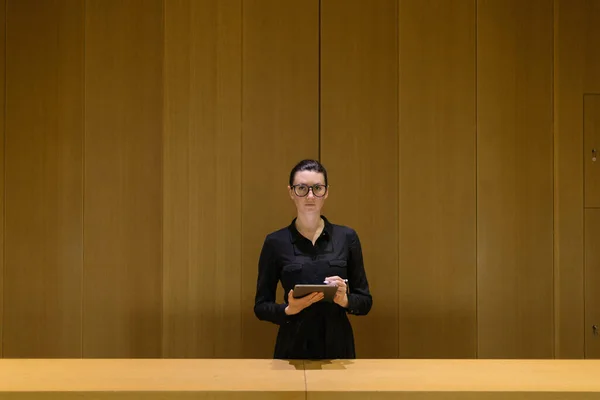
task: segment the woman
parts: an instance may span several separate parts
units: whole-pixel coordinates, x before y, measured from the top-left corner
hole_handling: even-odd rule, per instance
[[[349,359],[356,358],[353,333],[347,314],[365,315],[371,310],[372,300],[363,263],[362,249],[357,233],[351,228],[330,223],[320,212],[328,195],[327,171],[317,160],[303,160],[294,167],[290,174],[288,190],[291,199],[295,204],[298,213],[290,225],[267,235],[260,255],[254,311],[258,319],[278,324],[279,328],[274,354],[275,359]],[[315,292],[300,298],[294,298],[293,289],[296,284],[320,284],[325,283],[338,286],[333,302],[324,300],[323,294]],[[284,289],[284,304],[276,303],[276,289],[280,280]]]

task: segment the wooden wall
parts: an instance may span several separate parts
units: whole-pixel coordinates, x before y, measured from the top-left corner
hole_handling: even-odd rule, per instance
[[[594,313],[596,321],[600,323],[600,311],[597,301],[593,304],[591,287],[598,287],[598,281],[593,282],[594,276],[584,272],[591,268],[600,269],[600,264],[593,264],[590,257],[586,260],[585,254],[600,247],[590,239],[599,235],[594,232],[586,232],[585,227],[589,227],[593,214],[583,212],[587,206],[584,201],[584,164],[591,164],[591,149],[584,146],[584,99],[587,94],[600,94],[600,54],[596,51],[600,46],[600,2],[593,0],[578,0],[574,1],[560,0],[554,4],[554,172],[554,327],[555,358],[600,357],[600,351],[590,352],[586,344],[595,343],[596,349],[600,348],[597,342],[600,336],[594,336],[591,328],[592,320],[585,318],[585,310],[590,316]]]
[[[83,319],[82,311],[87,297],[95,289],[82,285],[84,277],[91,272],[84,261],[84,163],[84,110],[89,109],[84,103],[84,35],[83,6],[68,2],[42,2],[27,0],[23,1],[6,1],[5,115],[4,158],[4,271],[3,356],[8,357],[75,357],[81,355]],[[88,198],[85,207],[91,206]],[[105,280],[113,279],[107,274]]]
[[[399,200],[399,330],[400,357],[452,358],[475,357],[477,353],[476,210],[476,73],[477,11],[475,1],[443,1],[429,0],[425,2],[401,1],[399,11]]]
[[[526,1],[511,0],[500,2],[482,2],[478,4],[477,67],[477,287],[478,356],[483,357],[519,357],[544,358],[553,354],[553,132],[552,127],[553,3],[545,0]]]
[[[162,338],[164,356],[185,357],[191,355],[231,357],[241,354],[241,231],[241,178],[242,174],[241,95],[242,66],[241,61],[241,2],[229,1],[194,2],[190,1],[166,2],[164,10],[164,72],[163,211],[163,293],[163,330],[157,332]]]
[[[0,232],[0,333],[2,357],[271,357],[277,327],[257,320],[252,312],[259,251],[266,234],[290,223],[295,211],[285,192],[290,168],[302,158],[319,158],[328,169],[332,189],[324,213],[334,222],[355,227],[361,239],[375,306],[368,317],[352,317],[360,358],[600,358],[600,339],[590,327],[600,323],[598,231],[600,201],[598,163],[591,160],[591,148],[600,149],[600,55],[600,0],[275,0],[1,0],[0,5],[0,133],[0,204],[3,209]]]

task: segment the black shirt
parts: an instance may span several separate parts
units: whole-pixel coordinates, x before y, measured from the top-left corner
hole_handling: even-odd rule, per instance
[[[311,241],[300,234],[296,228],[294,219],[290,225],[266,236],[260,256],[254,311],[258,319],[278,324],[279,328],[274,354],[275,359],[315,359],[356,358],[353,333],[347,314],[365,315],[371,310],[372,300],[364,267],[361,245],[357,233],[351,228],[331,223],[322,215],[325,225],[314,246]],[[321,301],[306,308],[297,314],[288,316],[285,312],[288,294],[295,284],[322,284],[327,276],[337,276],[348,280],[348,305],[346,309],[333,302]],[[276,303],[276,289],[280,280],[284,291],[283,303]]]

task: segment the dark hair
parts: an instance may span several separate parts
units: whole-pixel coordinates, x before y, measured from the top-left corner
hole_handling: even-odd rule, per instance
[[[294,178],[297,172],[304,171],[313,171],[318,173],[322,173],[324,176],[325,184],[327,187],[328,181],[327,176],[327,172],[325,168],[319,161],[310,159],[306,159],[301,161],[292,168],[289,179],[289,185],[292,186]]]

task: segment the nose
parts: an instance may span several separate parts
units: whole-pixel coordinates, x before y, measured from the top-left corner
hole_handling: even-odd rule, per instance
[[[307,195],[308,198],[315,197],[313,191],[313,189],[311,188],[309,188],[309,193]]]

